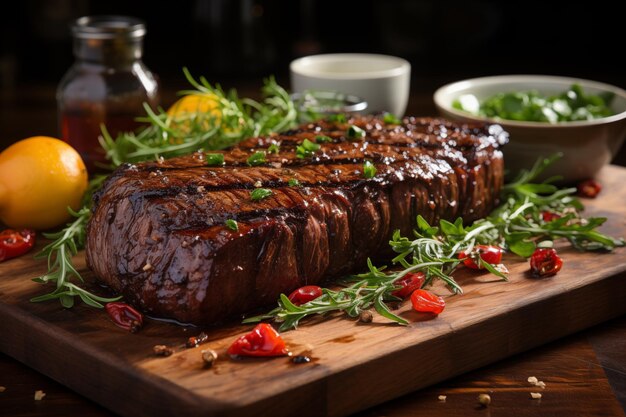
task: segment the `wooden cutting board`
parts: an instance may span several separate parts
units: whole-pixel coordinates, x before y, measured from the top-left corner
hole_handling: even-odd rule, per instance
[[[27,301],[45,289],[29,279],[46,271],[45,264],[26,256],[0,264],[0,350],[118,413],[133,417],[153,415],[227,416],[242,415],[301,416],[346,415],[490,363],[593,325],[626,312],[626,251],[623,247],[612,253],[583,253],[567,248],[560,251],[566,265],[556,277],[540,279],[529,277],[527,262],[511,257],[506,260],[511,272],[509,282],[501,282],[493,276],[466,272],[456,275],[466,294],[447,298],[447,308],[437,319],[421,315],[404,306],[398,312],[412,323],[407,328],[377,320],[371,324],[362,324],[341,316],[325,321],[304,322],[297,331],[285,332],[284,337],[295,355],[311,348],[311,363],[294,365],[289,358],[230,360],[223,354],[231,342],[252,327],[235,323],[217,328],[206,328],[210,341],[198,348],[186,349],[182,346],[189,336],[197,335],[201,329],[150,320],[139,334],[130,334],[114,326],[103,311],[79,306],[65,311],[56,301],[36,304]],[[586,200],[588,214],[610,218],[602,229],[616,236],[626,236],[626,169],[609,166],[599,176],[604,189],[597,200]],[[220,357],[212,369],[203,369],[200,350],[206,346],[218,350]],[[166,358],[153,357],[152,348],[156,343],[175,346],[175,354]],[[75,260],[88,277],[82,252]]]

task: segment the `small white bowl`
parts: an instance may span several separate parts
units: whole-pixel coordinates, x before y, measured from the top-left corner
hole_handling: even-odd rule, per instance
[[[560,152],[564,155],[542,177],[557,175],[563,176],[563,182],[574,182],[594,177],[601,168],[612,160],[626,137],[626,91],[615,86],[588,80],[565,77],[537,75],[510,75],[477,78],[460,81],[439,88],[434,95],[434,102],[440,113],[446,118],[463,121],[495,123],[501,125],[510,135],[510,142],[503,149],[506,168],[512,175],[524,168],[530,168],[539,157],[548,156]],[[542,94],[550,96],[564,92],[574,83],[580,85],[585,93],[594,94],[610,92],[615,94],[611,107],[615,114],[609,117],[585,121],[560,122],[555,124],[540,122],[526,122],[480,117],[452,107],[453,101],[464,94],[473,94],[480,102],[498,93],[535,90]]]
[[[293,60],[290,65],[291,86],[293,93],[303,93],[310,90],[335,91],[360,97],[368,103],[367,112],[372,113],[386,111],[390,112],[399,117],[403,116],[408,103],[410,83],[410,73],[411,67],[408,61],[397,57],[373,54],[326,54],[309,56]]]

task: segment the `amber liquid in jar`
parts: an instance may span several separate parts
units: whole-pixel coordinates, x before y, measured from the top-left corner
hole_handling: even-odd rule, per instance
[[[79,18],[73,27],[75,62],[61,81],[57,93],[60,136],[80,153],[90,173],[96,172],[109,164],[105,157],[105,153],[99,142],[103,124],[111,137],[115,139],[119,132],[135,131],[140,125],[135,118],[145,115],[144,102],[156,109],[158,102],[158,87],[155,78],[141,61],[143,36],[145,35],[145,25],[137,19],[120,16],[102,16]]]

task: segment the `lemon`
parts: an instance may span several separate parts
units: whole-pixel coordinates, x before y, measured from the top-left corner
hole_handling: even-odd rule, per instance
[[[190,94],[184,96],[174,103],[167,111],[168,115],[176,118],[179,117],[191,116],[192,117],[197,114],[205,114],[209,113],[218,116],[220,115],[219,110],[216,110],[218,106],[218,97],[211,94]]]
[[[68,206],[75,210],[80,208],[81,199],[87,187],[88,177],[86,168],[79,154],[68,144],[58,139],[42,136],[36,136],[16,142],[0,154],[0,221],[12,228],[31,228],[39,230],[47,229],[60,225],[69,219]]]

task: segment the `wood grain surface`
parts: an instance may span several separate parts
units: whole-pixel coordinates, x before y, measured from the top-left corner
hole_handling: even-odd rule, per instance
[[[102,312],[80,306],[66,311],[56,303],[31,304],[28,299],[44,290],[28,279],[45,271],[45,265],[24,257],[0,264],[0,350],[8,354],[120,414],[133,416],[178,414],[195,415],[347,415],[572,333],[626,312],[625,259],[623,248],[611,254],[583,253],[563,248],[565,267],[557,277],[539,280],[528,277],[526,263],[509,257],[510,282],[501,282],[488,275],[461,274],[457,277],[467,293],[462,296],[449,297],[446,311],[435,320],[412,312],[405,305],[399,313],[413,323],[407,327],[385,324],[360,325],[340,317],[316,324],[305,323],[299,330],[284,334],[294,354],[312,348],[313,363],[294,366],[287,358],[235,361],[224,358],[224,351],[234,338],[250,329],[235,323],[207,330],[210,339],[206,346],[217,350],[221,355],[214,368],[207,370],[202,367],[200,348],[184,349],[182,345],[188,336],[195,335],[201,330],[152,321],[139,334],[133,335],[116,328]],[[621,185],[626,179],[626,169],[608,166],[599,177],[605,188],[599,199],[587,202],[589,214],[609,217],[604,229],[615,235],[626,235],[626,194]],[[167,344],[176,348],[176,353],[168,358],[156,358],[150,354],[154,344]],[[84,260],[79,256],[76,260],[84,268]]]

